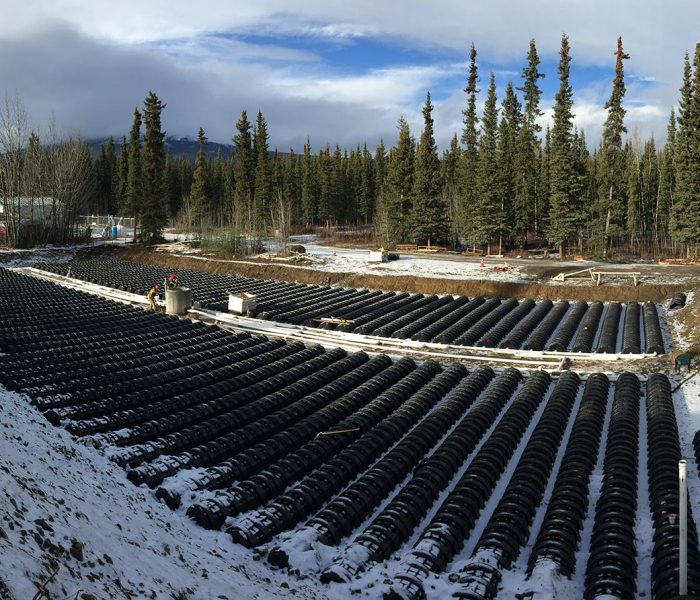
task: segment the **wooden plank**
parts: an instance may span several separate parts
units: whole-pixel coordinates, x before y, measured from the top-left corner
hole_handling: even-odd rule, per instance
[[[567,278],[579,276],[585,273],[590,275],[593,280],[595,279],[592,273],[592,268],[587,268],[589,269],[585,269],[568,273],[566,272],[561,272],[552,279],[559,281],[563,281]]]
[[[318,318],[312,320],[315,322],[323,323],[340,324],[354,324],[355,320],[349,320],[340,318],[328,317]]]

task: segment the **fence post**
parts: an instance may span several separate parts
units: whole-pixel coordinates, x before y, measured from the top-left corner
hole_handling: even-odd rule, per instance
[[[687,462],[684,458],[679,461],[679,595],[683,596],[687,594],[687,495],[686,468]]]

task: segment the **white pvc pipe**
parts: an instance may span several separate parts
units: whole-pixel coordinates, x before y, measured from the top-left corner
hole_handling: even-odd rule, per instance
[[[687,462],[684,458],[679,461],[679,595],[683,596],[687,594],[687,499],[686,466]]]

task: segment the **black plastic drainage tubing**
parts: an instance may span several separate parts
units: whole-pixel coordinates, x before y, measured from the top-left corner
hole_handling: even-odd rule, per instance
[[[617,342],[622,305],[619,303],[609,303],[607,311],[603,322],[599,340],[596,350],[597,353],[607,353],[612,354],[616,353]]]
[[[645,335],[645,349],[646,353],[652,353],[663,354],[665,350],[656,304],[650,302],[646,302],[643,307]]]
[[[637,499],[639,452],[639,421],[640,381],[634,373],[625,372],[620,375],[616,383],[610,419],[603,470],[604,474],[601,492],[596,505],[595,518],[590,544],[590,553],[586,568],[584,599],[589,600],[603,596],[615,597],[624,600],[634,600],[636,593],[637,563],[635,543],[635,517],[638,505]]]
[[[641,353],[640,320],[640,308],[637,302],[633,301],[626,304],[626,309],[623,336],[622,354],[637,354]]]
[[[547,348],[550,351],[565,352],[568,348],[584,316],[589,310],[588,304],[583,301],[577,301],[573,306],[560,327],[555,333],[552,340]],[[546,338],[542,343],[546,343]]]
[[[578,352],[590,353],[596,336],[601,316],[603,312],[604,306],[602,302],[593,302],[590,306],[583,320],[572,350]]]

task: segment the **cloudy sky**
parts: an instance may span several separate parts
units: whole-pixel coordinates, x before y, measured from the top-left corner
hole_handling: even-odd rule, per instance
[[[0,36],[0,89],[21,99],[35,128],[43,131],[53,120],[62,131],[90,138],[129,133],[132,110],[153,89],[166,104],[162,124],[168,135],[194,137],[200,125],[211,140],[229,143],[242,109],[254,118],[259,109],[267,119],[272,147],[300,149],[308,134],[315,150],[326,143],[350,146],[366,143],[373,149],[381,137],[390,146],[396,141],[396,122],[403,113],[418,137],[422,125],[420,109],[427,91],[432,94],[437,142],[444,149],[453,133],[461,130],[468,47],[473,41],[478,51],[482,102],[491,69],[495,72],[500,97],[509,78],[518,86],[530,38],[535,38],[544,70],[542,109],[549,110],[558,84],[556,71],[561,33],[570,37],[576,122],[592,144],[597,142],[605,115],[603,105],[610,93],[617,35],[632,58],[625,63],[627,90],[627,129],[643,139],[652,134],[663,142],[670,109],[677,102],[684,52],[692,52],[699,39],[700,1],[678,0],[668,4],[657,0],[342,0],[196,0],[0,0],[4,16]]]

